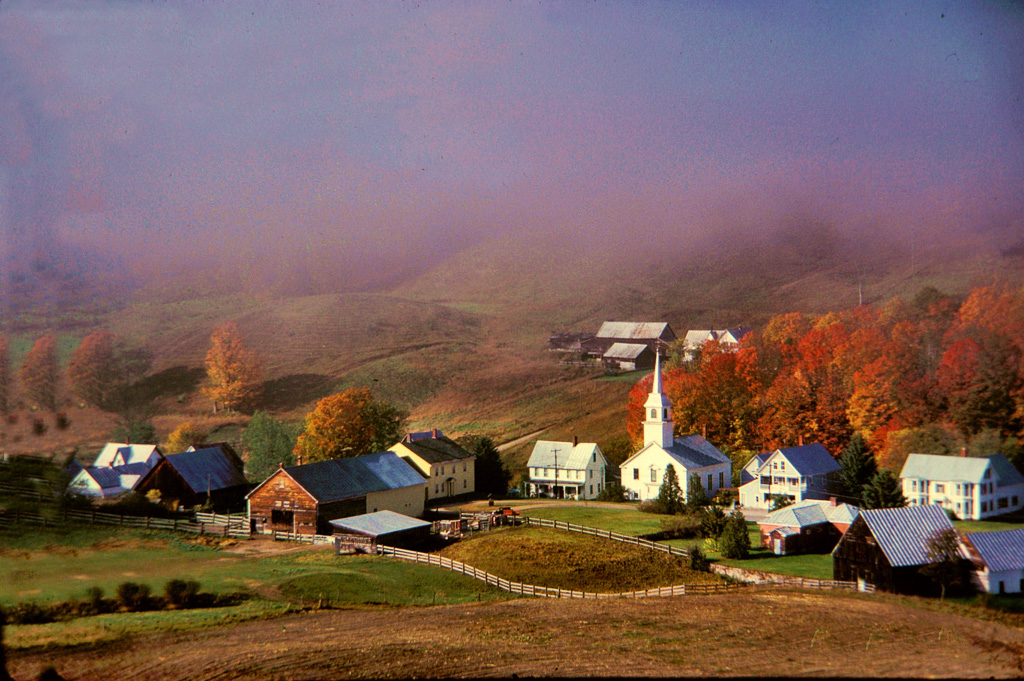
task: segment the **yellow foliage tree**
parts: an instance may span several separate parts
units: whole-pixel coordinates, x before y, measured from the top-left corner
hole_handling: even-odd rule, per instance
[[[168,454],[182,452],[186,450],[191,446],[203,443],[208,436],[208,432],[197,426],[191,422],[185,422],[169,434],[163,446],[163,451]]]
[[[376,401],[367,388],[351,388],[343,392],[321,399],[314,410],[307,415],[304,430],[299,436],[293,453],[304,463],[308,463],[335,458],[353,457],[384,450],[400,440],[406,414],[388,403]]]
[[[236,325],[231,321],[215,328],[211,336],[211,346],[206,357],[208,385],[202,390],[214,403],[213,409],[215,414],[219,406],[235,410],[242,409],[252,404],[259,395],[262,372],[261,363],[257,355],[243,344]]]

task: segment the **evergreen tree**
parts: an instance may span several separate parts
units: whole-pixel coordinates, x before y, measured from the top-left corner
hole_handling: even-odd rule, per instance
[[[702,537],[716,540],[720,538],[727,524],[727,518],[721,507],[717,506],[712,506],[703,513],[701,520],[701,527],[700,534]]]
[[[264,411],[256,411],[242,435],[243,450],[246,461],[246,474],[251,481],[261,481],[267,478],[281,465],[289,466],[294,463],[293,453],[299,430],[297,426],[280,422]]]
[[[862,507],[866,509],[907,507],[907,501],[903,494],[900,480],[890,471],[883,469],[875,474],[868,485],[863,488],[862,497]]]
[[[686,499],[686,508],[689,513],[698,513],[704,510],[710,503],[708,496],[700,480],[700,476],[695,473],[690,475]]]
[[[854,435],[849,444],[843,452],[839,460],[841,467],[840,478],[843,494],[858,500],[862,498],[863,488],[868,485],[878,471],[875,459],[862,435],[858,433]]]
[[[677,474],[673,465],[669,464],[666,468],[662,485],[661,485],[657,499],[665,513],[670,514],[675,514],[682,510],[683,506],[683,498],[682,491],[680,487]]]
[[[742,513],[737,510],[732,512],[729,516],[721,536],[718,541],[719,549],[724,557],[731,559],[744,559],[748,556],[751,545],[745,518]]]
[[[470,442],[466,448],[476,456],[475,469],[475,488],[478,493],[484,494],[506,496],[509,482],[511,476],[500,455],[493,441],[488,437],[479,437]]]

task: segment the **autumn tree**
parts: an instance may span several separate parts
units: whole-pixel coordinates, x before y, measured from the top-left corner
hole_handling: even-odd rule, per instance
[[[117,378],[117,370],[115,354],[115,335],[107,332],[97,332],[87,335],[71,355],[67,369],[67,377],[70,390],[74,396],[91,405],[104,409],[110,407],[114,395],[121,387],[121,382]]]
[[[36,341],[25,357],[20,368],[18,377],[26,397],[38,406],[52,411],[56,410],[58,374],[56,347],[56,340],[53,335],[47,334]]]
[[[215,414],[220,406],[232,410],[241,409],[251,405],[259,395],[261,375],[261,364],[256,354],[244,345],[236,325],[232,322],[228,322],[216,328],[211,335],[211,346],[206,357],[206,364],[208,384],[202,391],[213,401],[213,409]]]
[[[243,453],[245,457],[247,477],[253,481],[261,481],[267,478],[281,465],[289,466],[294,463],[293,452],[299,432],[297,425],[281,422],[264,411],[256,411],[242,435]]]
[[[191,422],[185,422],[180,425],[168,435],[167,439],[163,444],[162,448],[165,453],[178,453],[186,450],[191,446],[203,443],[207,438],[209,434],[205,429],[203,429]]]
[[[340,393],[321,399],[314,410],[307,415],[304,429],[299,436],[293,453],[305,463],[337,458],[354,457],[384,450],[401,439],[406,416],[404,412],[385,402],[375,400],[368,388],[351,388]]]
[[[11,379],[10,352],[8,341],[5,337],[0,337],[0,413],[8,413],[10,406]]]

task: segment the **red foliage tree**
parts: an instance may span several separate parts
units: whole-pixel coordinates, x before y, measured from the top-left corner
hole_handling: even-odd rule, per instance
[[[58,381],[58,369],[56,349],[56,340],[53,335],[47,334],[36,341],[31,349],[25,356],[18,374],[20,382],[26,397],[38,406],[52,411],[56,409]]]

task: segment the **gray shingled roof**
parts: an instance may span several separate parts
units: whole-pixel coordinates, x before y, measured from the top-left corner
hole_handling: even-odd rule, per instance
[[[423,438],[408,442],[402,441],[402,445],[430,464],[473,458],[473,455],[448,437],[444,436],[439,433],[437,437]]]
[[[731,459],[700,435],[693,434],[682,437],[675,438],[672,446],[665,450],[686,469],[700,468],[725,463],[731,463]]]
[[[200,493],[247,485],[248,483],[243,474],[228,455],[219,447],[214,446],[165,456],[166,464],[174,469],[194,492]]]
[[[844,524],[852,523],[858,514],[860,509],[849,504],[839,503],[833,506],[828,501],[805,500],[771,513],[764,520],[759,521],[759,525],[780,525],[799,527],[805,527],[826,522]]]
[[[387,451],[359,457],[334,459],[297,466],[285,467],[284,471],[321,503],[359,497],[374,492],[401,488],[424,483],[424,478],[413,468],[393,452]]]
[[[602,323],[596,335],[597,338],[609,338],[638,340],[643,339],[652,340],[660,337],[667,332],[666,338],[674,339],[675,335],[667,323],[661,322],[623,322],[607,321]]]
[[[555,467],[557,457],[557,467],[562,470],[585,470],[593,458],[595,453],[600,453],[596,443],[577,443],[574,447],[571,442],[562,442],[539,440],[535,444],[527,464],[527,468],[540,467]],[[604,458],[601,454],[601,462],[604,462]]]
[[[368,514],[332,520],[329,522],[333,527],[344,530],[352,531],[375,537],[416,528],[430,527],[431,523],[414,518],[389,510],[384,510]]]
[[[633,360],[640,356],[649,347],[645,344],[640,344],[616,342],[606,351],[603,358],[610,359]]]
[[[994,475],[993,481],[1000,487],[1008,485],[1024,483],[1024,477],[1001,453],[986,457],[970,457],[921,454],[914,453],[909,455],[900,473],[900,478],[961,482],[979,484],[984,481],[984,472],[991,467]]]
[[[937,504],[896,508],[863,510],[860,514],[886,557],[893,567],[898,567],[929,564],[927,544],[929,540],[936,532],[954,528],[943,508]]]
[[[966,533],[964,536],[975,548],[990,572],[998,572],[1024,569],[1024,528],[989,532]]]

